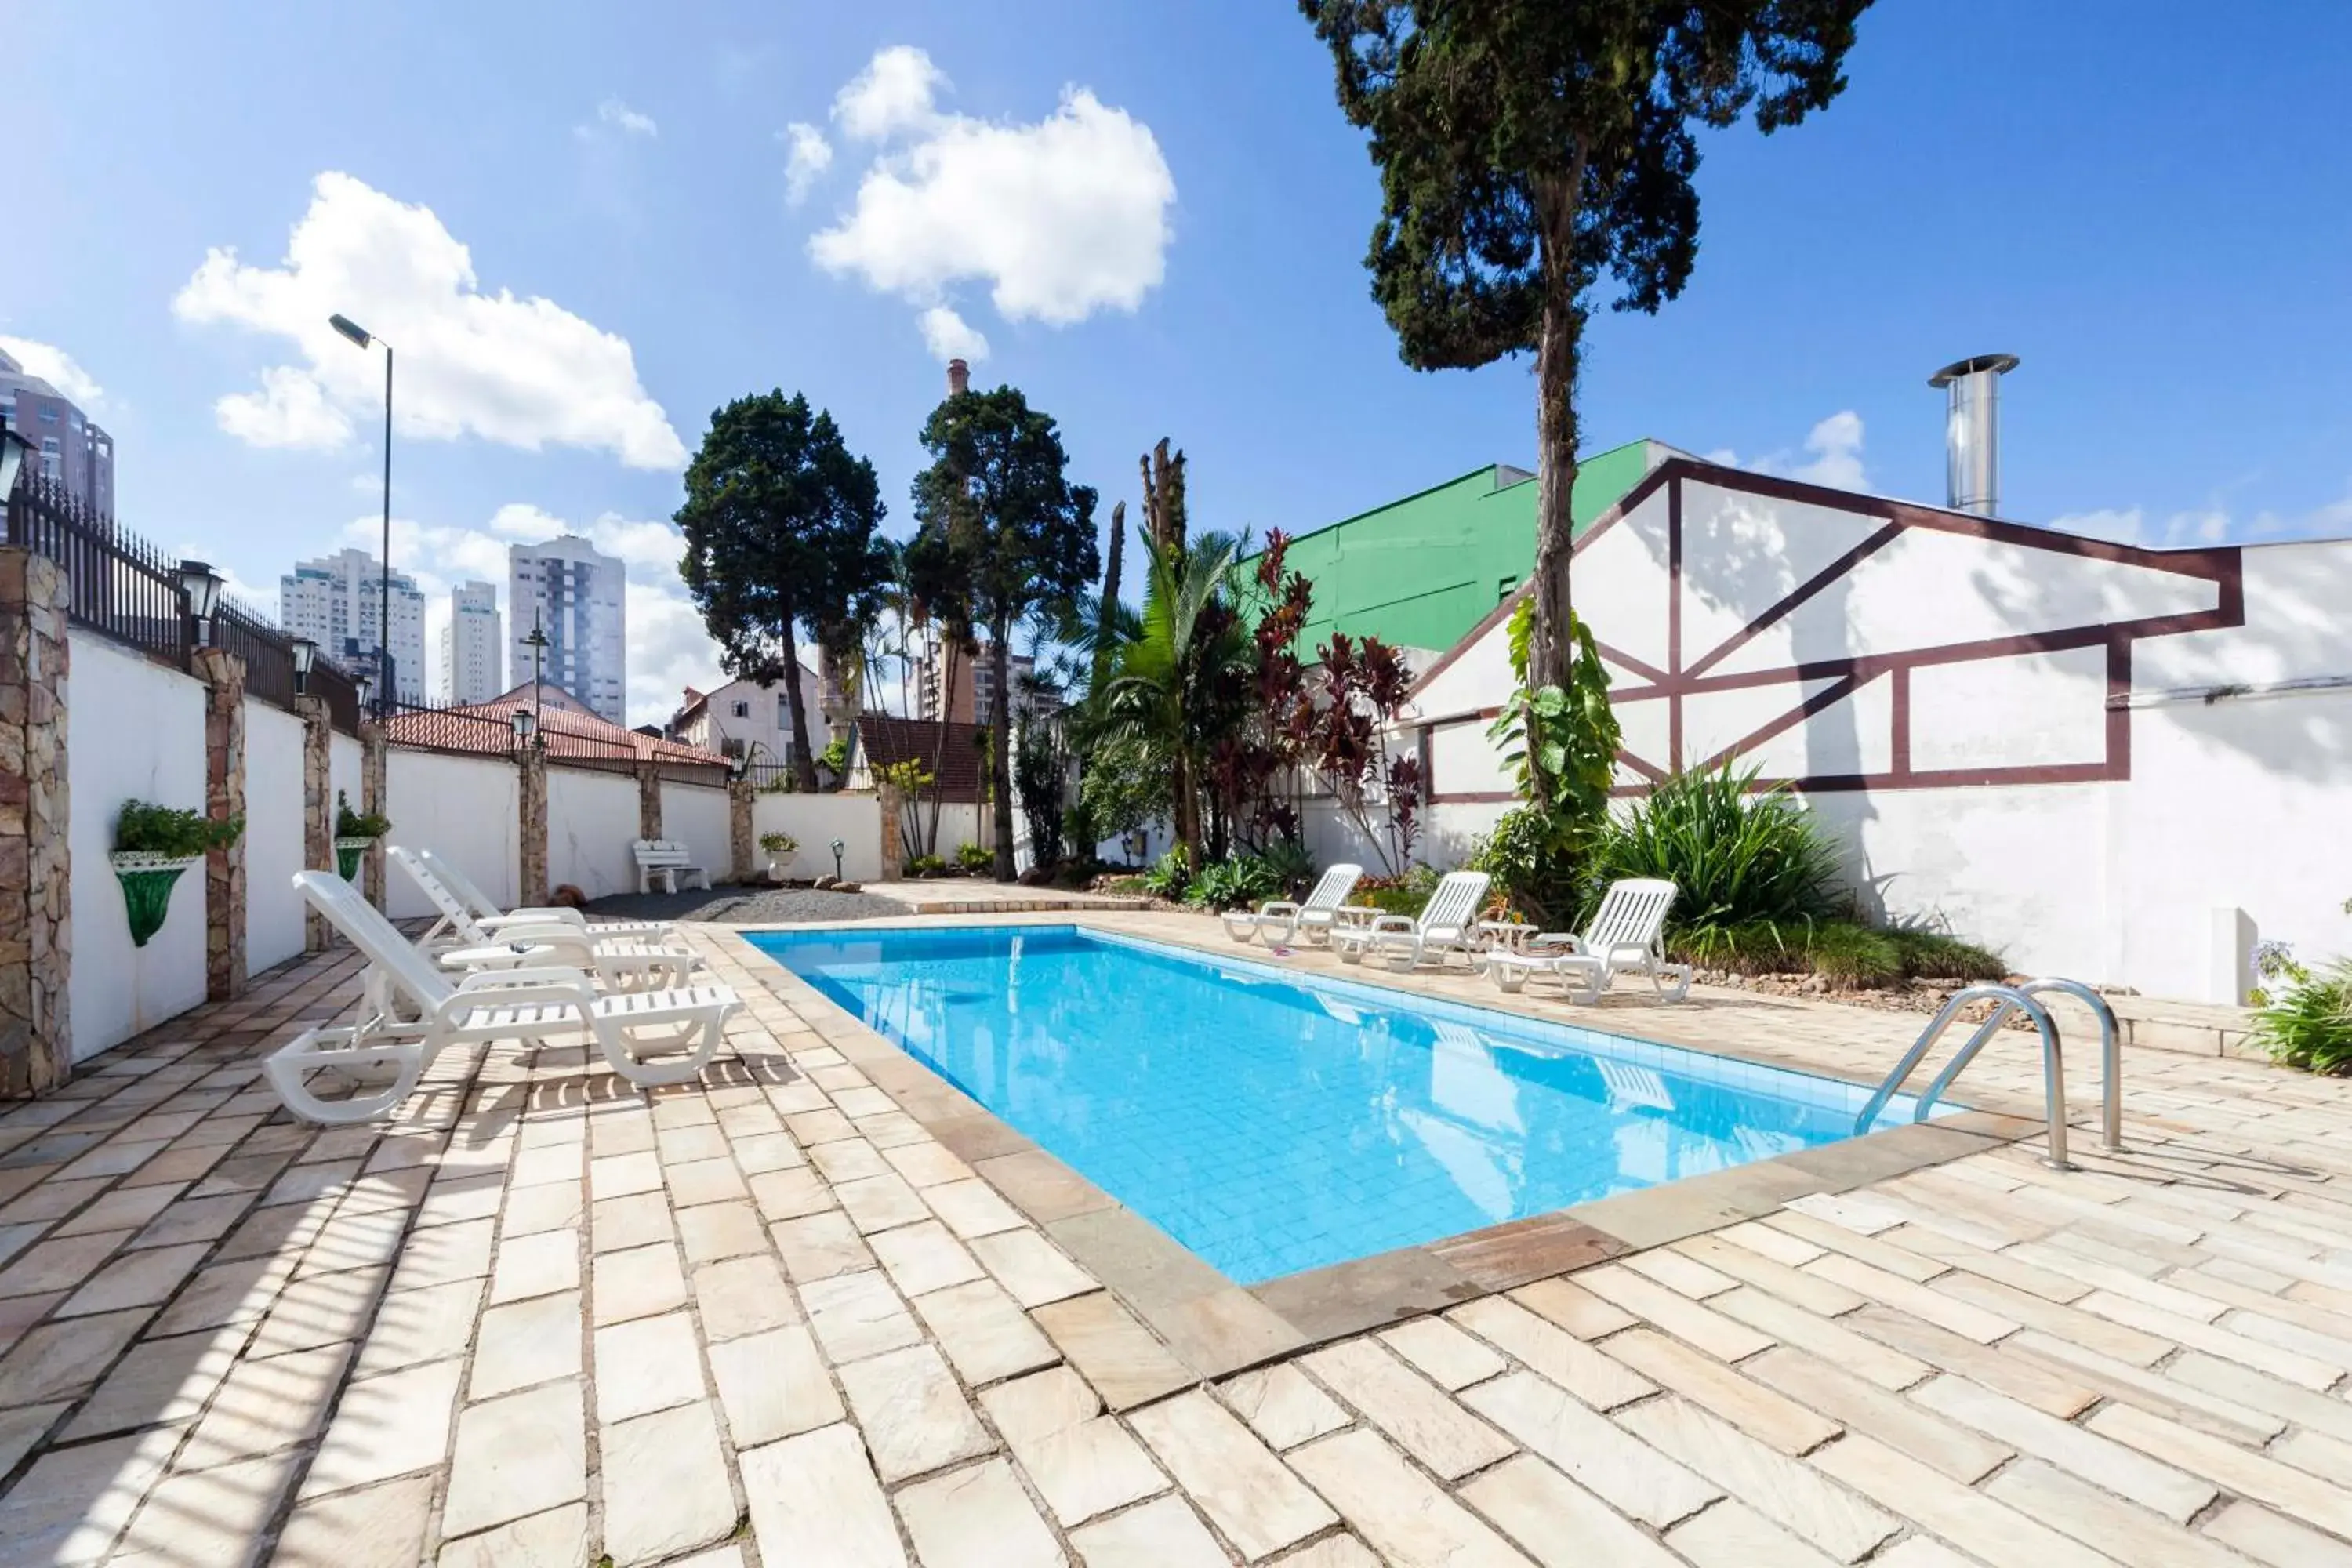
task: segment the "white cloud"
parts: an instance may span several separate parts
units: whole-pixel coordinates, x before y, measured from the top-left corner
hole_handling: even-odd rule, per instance
[[[20,337],[0,334],[0,350],[14,357],[22,366],[26,374],[47,382],[89,415],[104,407],[104,392],[100,385],[70,354],[57,346]]]
[[[226,323],[289,341],[306,363],[264,371],[262,392],[226,397],[215,408],[225,431],[257,444],[328,444],[330,411],[344,419],[381,409],[382,374],[374,356],[358,352],[326,325],[330,313],[343,311],[395,345],[401,367],[395,396],[396,430],[409,437],[447,440],[467,434],[534,452],[550,444],[608,450],[631,467],[673,470],[686,463],[687,450],[658,405],[639,382],[629,342],[542,298],[480,290],[468,251],[427,207],[402,204],[350,175],[330,171],[316,177],[311,205],[292,230],[283,265],[274,268],[244,265],[233,248],[214,247],[172,303],[176,315],[191,323]]]
[[[900,131],[926,127],[934,118],[935,91],[950,84],[923,49],[907,46],[890,46],[878,50],[864,71],[844,87],[836,97],[832,112],[849,137],[877,141]]]
[[[397,570],[414,574],[425,598],[429,690],[439,690],[439,628],[449,618],[448,591],[457,583],[478,578],[499,585],[502,614],[512,615],[505,597],[509,544],[541,542],[567,532],[584,537],[624,563],[627,626],[627,718],[630,724],[662,721],[673,713],[688,683],[708,689],[719,676],[719,654],[679,579],[678,565],[685,550],[682,533],[666,521],[626,518],[612,511],[578,524],[529,502],[509,502],[497,509],[483,528],[426,525],[394,518],[392,552]],[[357,518],[343,531],[343,542],[374,551],[380,548],[381,518]]]
[[[1721,447],[1705,455],[1706,461],[1729,467],[1744,467],[1755,471],[1849,490],[1865,490],[1869,485],[1863,458],[1864,430],[1863,419],[1853,410],[1843,410],[1819,421],[1811,427],[1800,451],[1783,448],[1743,463],[1735,450]]]
[[[2283,513],[2266,509],[2242,520],[2218,504],[2157,514],[2142,507],[2100,509],[2059,516],[2045,525],[2055,531],[2158,548],[2187,548],[2352,537],[2352,493],[2302,513]]]
[[[985,336],[971,327],[951,308],[940,304],[923,310],[919,320],[927,345],[935,356],[943,362],[958,357],[975,363],[989,354],[989,344]]]
[[[793,122],[781,136],[790,143],[786,171],[787,202],[793,205],[802,202],[818,179],[832,165],[833,149],[818,127],[803,122]]]
[[[341,409],[330,403],[320,382],[307,372],[289,366],[275,366],[263,370],[261,392],[226,394],[215,403],[215,420],[223,431],[255,447],[334,450],[345,445],[353,436],[353,424]]]
[[[631,108],[617,98],[608,97],[599,103],[596,116],[601,123],[615,128],[628,135],[654,138],[658,136],[657,123],[649,116]]]
[[[886,142],[861,180],[850,210],[808,242],[818,266],[930,310],[947,305],[952,285],[985,282],[995,309],[1008,321],[1071,325],[1108,309],[1132,312],[1163,279],[1176,187],[1151,130],[1081,87],[1066,88],[1054,114],[1032,124],[1007,124],[935,110],[931,92],[945,80],[919,50],[885,49],[836,102],[835,112],[848,133]]]

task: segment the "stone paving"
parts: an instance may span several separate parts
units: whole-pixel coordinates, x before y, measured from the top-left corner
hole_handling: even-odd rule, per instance
[[[731,933],[695,936],[751,1003],[702,1084],[634,1092],[578,1047],[446,1053],[396,1122],[326,1131],[289,1121],[257,1076],[261,1053],[354,995],[348,952],[302,962],[95,1060],[58,1095],[0,1110],[0,1563],[230,1564],[892,1565],[1624,1565],[1645,1568],[2352,1564],[2352,1128],[2344,1087],[2224,1058],[2133,1057],[2125,1156],[2102,1156],[2078,1117],[2076,1173],[2049,1172],[2019,1142],[1824,1194],[1207,1382],[845,1054],[853,1022],[761,977]],[[1718,994],[1681,1010],[1604,1009],[1615,1026],[1873,1077],[1918,1022],[1791,999]],[[1970,1100],[2030,1094],[2039,1071],[2026,1039],[2003,1038],[1969,1078]],[[1101,915],[1103,922],[1209,944],[1223,941],[1192,917]]]

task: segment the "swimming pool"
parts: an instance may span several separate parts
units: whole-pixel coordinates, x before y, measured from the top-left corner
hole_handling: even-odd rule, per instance
[[[1245,1285],[1850,1137],[1869,1090],[1830,1079],[1360,984],[1071,926],[747,932],[749,941],[1221,1271]],[[1897,1098],[1875,1125],[1909,1121],[1913,1104]]]

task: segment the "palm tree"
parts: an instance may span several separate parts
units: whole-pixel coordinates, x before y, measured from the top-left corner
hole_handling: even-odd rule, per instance
[[[1082,722],[1088,743],[1134,745],[1167,770],[1171,780],[1176,832],[1193,868],[1203,864],[1200,789],[1210,752],[1246,716],[1249,642],[1225,587],[1241,542],[1227,536],[1205,532],[1184,545],[1160,546],[1148,540],[1149,576],[1145,605],[1131,635],[1120,638],[1100,690],[1091,693]]]

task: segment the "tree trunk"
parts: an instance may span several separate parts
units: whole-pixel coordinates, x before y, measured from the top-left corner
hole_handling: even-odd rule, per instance
[[[1010,683],[1008,617],[1000,615],[992,627],[992,665],[993,679],[993,708],[990,717],[991,777],[994,826],[995,879],[1008,884],[1018,879],[1013,849],[1013,808],[1010,759],[1010,741],[1013,705]]]
[[[942,773],[943,760],[949,742],[950,727],[960,647],[952,637],[942,633],[940,643],[939,665],[942,678],[935,751],[930,770],[934,781],[928,790],[930,811],[920,854],[936,855],[938,829],[944,797]]]
[[[1191,757],[1179,747],[1176,758],[1175,799],[1176,832],[1192,870],[1198,872],[1203,863],[1198,795]]]
[[[1097,630],[1090,695],[1099,692],[1107,679],[1114,654],[1113,642],[1117,623],[1125,527],[1125,503],[1121,501],[1115,504],[1111,517],[1109,544],[1102,584]]]
[[[804,705],[793,620],[788,612],[782,621],[782,638],[792,731],[788,739],[789,760],[797,788],[803,793],[815,794],[817,785],[814,762],[807,742]]]
[[[1573,244],[1581,161],[1575,174],[1539,192],[1538,204],[1543,215],[1543,308],[1537,351],[1538,479],[1537,550],[1531,580],[1534,606],[1529,645],[1528,680],[1530,687],[1568,686],[1572,658],[1570,563],[1573,542],[1571,500],[1577,470],[1577,421],[1573,400],[1581,322],[1576,294]]]

